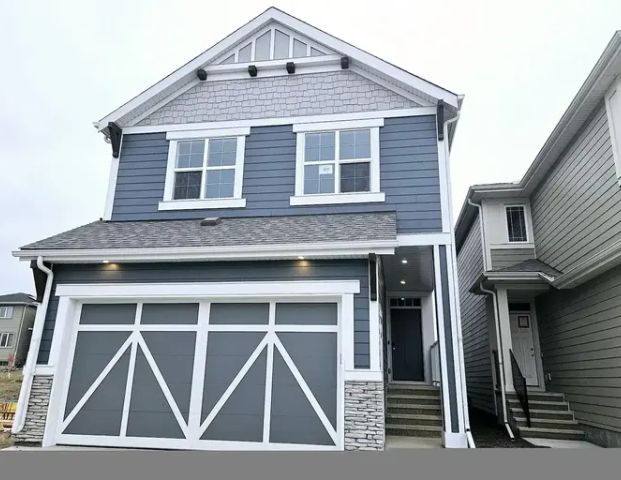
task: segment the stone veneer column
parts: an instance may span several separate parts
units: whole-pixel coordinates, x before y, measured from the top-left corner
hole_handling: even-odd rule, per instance
[[[385,426],[384,387],[383,382],[369,381],[346,381],[345,385],[344,416],[344,450],[383,450],[385,441]]]
[[[44,375],[34,376],[27,409],[25,423],[22,431],[14,435],[14,438],[17,443],[42,443],[44,432],[49,401],[53,380],[53,376]]]

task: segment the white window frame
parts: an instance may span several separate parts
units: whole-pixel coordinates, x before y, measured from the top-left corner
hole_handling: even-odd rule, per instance
[[[246,206],[246,200],[242,198],[245,145],[245,138],[250,132],[250,127],[234,128],[167,132],[167,138],[169,145],[168,158],[163,201],[159,202],[158,210],[212,209],[217,208],[242,208]],[[174,199],[175,172],[180,171],[198,171],[200,168],[176,169],[177,146],[179,141],[191,141],[194,140],[203,140],[205,145],[203,158],[200,199]],[[225,169],[235,169],[234,184],[234,195],[230,198],[203,198],[205,194],[205,173],[210,170]],[[224,167],[207,167],[209,140],[219,138],[237,138],[235,167],[230,166]]]
[[[294,124],[293,131],[297,134],[296,157],[295,195],[290,198],[290,205],[310,205],[379,202],[385,202],[385,194],[380,191],[380,165],[379,128],[384,125],[384,118],[345,121],[304,123]],[[321,193],[315,194],[304,194],[304,166],[313,164],[330,164],[335,166],[335,192],[326,194]],[[340,132],[346,130],[358,130],[361,129],[370,129],[370,159],[354,159],[340,160]],[[350,163],[361,163],[369,161],[370,187],[369,192],[354,192],[340,193],[340,165]],[[335,132],[335,156],[334,160],[311,162],[305,162],[305,141],[307,133],[317,133],[320,132]]]
[[[504,219],[505,227],[507,242],[510,244],[526,244],[530,242],[530,233],[528,223],[528,210],[525,204],[508,204],[504,206]],[[524,215],[524,223],[526,236],[526,240],[520,241],[511,240],[509,231],[509,227],[507,215],[507,210],[510,208],[522,208]]]
[[[605,102],[610,136],[618,183],[621,185],[621,75],[618,75],[605,96]]]
[[[13,347],[13,343],[12,341],[14,336],[15,336],[14,332],[4,332],[0,333],[0,348],[11,348]]]
[[[5,318],[3,319],[12,318],[13,314],[13,307],[11,306],[0,306],[0,318]]]

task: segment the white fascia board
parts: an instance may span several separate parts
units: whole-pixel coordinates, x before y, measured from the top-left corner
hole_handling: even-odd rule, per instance
[[[345,294],[358,294],[360,290],[360,280],[326,280],[324,281],[249,282],[162,283],[132,283],[86,284],[61,284],[57,286],[55,294],[60,297],[69,297],[75,299],[98,298],[183,298],[226,297],[237,298],[241,296],[289,296],[300,295],[305,296],[318,295],[323,297],[330,296],[339,296]]]
[[[414,75],[379,58],[353,46],[273,7],[271,7],[201,54],[146,90],[95,123],[96,128],[100,131],[107,127],[108,123],[119,119],[168,88],[194,74],[198,68],[205,67],[208,62],[212,61],[258,29],[272,21],[278,22],[291,29],[300,33],[338,53],[349,57],[356,62],[363,64],[368,68],[393,78],[397,82],[412,88],[434,98],[441,99],[446,103],[454,108],[459,109],[459,96],[434,84]]]
[[[168,124],[148,126],[132,126],[123,128],[123,134],[167,132],[190,132],[196,130],[210,130],[260,126],[267,126],[309,124],[332,122],[340,122],[385,119],[394,117],[415,116],[436,115],[436,107],[413,107],[411,108],[336,114],[313,115],[289,117],[273,117],[242,120],[236,120],[212,122],[204,122],[177,124]]]
[[[293,123],[293,133],[304,132],[310,132],[326,130],[354,129],[359,128],[384,127],[384,118],[378,117],[379,118],[364,119],[333,121],[315,121],[304,123]]]
[[[315,258],[364,257],[370,253],[383,254],[393,254],[398,242],[394,240],[381,240],[377,241],[365,241],[286,244],[229,246],[217,247],[148,248],[109,249],[19,250],[12,253],[22,260],[30,260],[41,256],[47,261],[72,263],[79,262],[100,262],[106,260],[110,262],[163,261],[220,260],[283,259],[302,257]]]

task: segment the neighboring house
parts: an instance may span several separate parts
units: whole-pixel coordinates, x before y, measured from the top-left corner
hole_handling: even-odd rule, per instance
[[[23,293],[16,293],[14,294],[0,295],[0,366],[21,367],[25,362],[26,358],[36,311],[36,306],[35,299],[30,295]]]
[[[505,415],[515,434],[526,436],[581,438],[584,432],[592,442],[621,447],[621,244],[621,33],[617,32],[523,178],[515,183],[471,186],[456,225],[456,238],[468,396],[472,407],[497,414],[503,420]],[[530,427],[525,411],[530,411]]]
[[[36,263],[35,275],[44,307],[35,324],[32,370],[28,366],[14,429],[18,440],[65,444],[191,449],[383,449],[386,434],[441,436],[445,446],[467,447],[468,422],[463,375],[449,183],[449,150],[461,101],[459,96],[365,52],[272,7],[200,55],[102,119],[96,126],[111,143],[113,155],[106,218],[21,248],[14,255]]]

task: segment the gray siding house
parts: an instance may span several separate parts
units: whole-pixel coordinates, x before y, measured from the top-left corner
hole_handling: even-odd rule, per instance
[[[497,415],[513,434],[529,437],[582,438],[607,446],[621,446],[621,134],[621,32],[617,32],[522,180],[514,183],[472,186],[456,223],[456,240],[467,390],[471,406]]]
[[[450,199],[449,154],[462,97],[388,63],[272,7],[95,124],[113,149],[105,218],[20,248],[14,255],[31,263],[42,304],[36,323],[13,431],[17,441],[59,444],[202,450],[382,450],[387,435],[439,437],[447,448],[472,446],[466,401]]]
[[[0,295],[0,366],[20,367],[25,363],[35,316],[36,308],[35,299],[30,295],[23,293],[17,293],[13,294]]]

